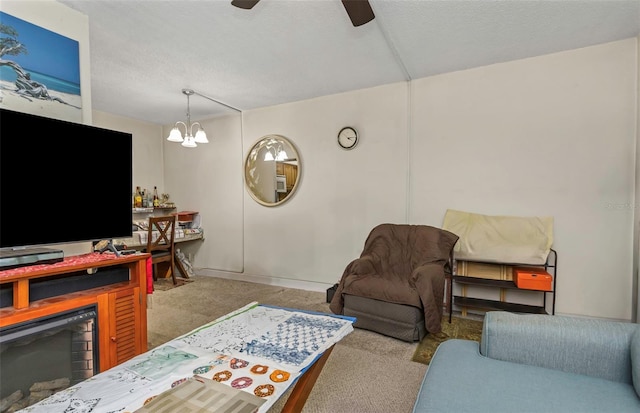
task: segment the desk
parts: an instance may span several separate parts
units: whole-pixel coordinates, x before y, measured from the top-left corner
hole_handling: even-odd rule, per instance
[[[352,331],[355,318],[267,306],[252,303],[113,368],[66,389],[30,407],[30,413],[62,413],[71,406],[82,406],[94,412],[135,411],[165,392],[196,375],[215,380],[244,392],[257,395],[258,389],[268,387],[272,393],[261,396],[265,401],[256,411],[265,413],[290,387],[294,386],[282,412],[300,412],[334,345]]]
[[[146,240],[147,236],[147,231],[134,231],[132,238],[114,239],[112,241],[113,246],[124,246],[128,249],[134,249],[142,251],[146,248],[147,244]],[[182,230],[176,231],[176,235],[173,242],[176,244],[204,239],[204,233],[200,228],[199,232],[184,232],[187,231],[193,231],[191,230]],[[184,278],[190,278],[182,262],[176,254],[175,259],[175,265]]]
[[[126,246],[127,249],[142,249],[146,248],[147,244],[146,239],[147,235],[147,231],[134,231],[132,237],[130,238],[113,239],[111,243],[115,246]],[[201,230],[197,233],[177,233],[173,243],[179,243],[205,239],[204,238],[204,234]]]

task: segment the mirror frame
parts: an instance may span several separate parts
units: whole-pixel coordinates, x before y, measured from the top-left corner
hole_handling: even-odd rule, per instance
[[[245,188],[251,197],[258,203],[264,206],[271,207],[281,205],[292,198],[298,187],[301,179],[302,165],[299,152],[293,143],[287,138],[281,135],[273,134],[269,134],[261,137],[251,148],[246,155],[244,165],[244,178]],[[264,153],[277,145],[284,146],[287,153],[287,160],[296,160],[297,168],[297,174],[293,186],[283,199],[272,202],[267,201],[260,197],[254,190],[256,185],[255,180],[252,174],[256,172],[257,162],[263,163],[272,161],[265,161],[259,158],[264,157]],[[274,180],[274,193],[276,184]],[[273,175],[275,180],[277,175]]]

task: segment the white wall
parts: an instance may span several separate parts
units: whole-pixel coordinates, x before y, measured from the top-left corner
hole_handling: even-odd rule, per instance
[[[634,260],[633,264],[634,274],[633,303],[634,305],[633,314],[635,314],[634,322],[640,322],[640,305],[638,305],[638,298],[640,295],[640,207],[640,92],[640,35],[637,39],[636,57],[638,70],[637,71],[636,85],[635,89],[637,97],[636,104],[636,167],[635,184],[635,197],[634,210],[635,226],[633,250],[634,250]]]
[[[244,231],[240,223],[230,231],[243,233],[244,272],[237,277],[265,277],[272,282],[308,282],[307,287],[325,286],[338,280],[347,263],[360,254],[366,235],[375,224],[386,222],[440,225],[447,207],[481,213],[530,216],[551,215],[555,220],[555,248],[559,253],[557,313],[627,320],[632,319],[633,249],[633,213],[635,174],[637,99],[636,38],[592,47],[421,79],[408,84],[403,83],[244,112],[243,156],[262,135],[277,133],[288,137],[298,146],[302,161],[302,183],[293,198],[282,206],[271,208],[260,206],[244,193]],[[206,273],[217,274],[215,270],[238,271],[216,259],[207,258],[204,266],[202,255],[218,252],[207,245],[211,239],[229,235],[210,232],[195,261]],[[363,139],[354,151],[339,150],[335,141],[336,132],[345,125],[356,126]]]
[[[557,313],[631,320],[633,212],[635,175],[636,72],[636,38],[624,41],[421,79],[414,82],[412,113],[414,136],[412,151],[411,221],[440,225],[446,208],[496,215],[554,216],[554,249],[558,250]]]
[[[277,207],[263,207],[244,192],[244,256],[245,272],[252,275],[275,276],[293,280],[301,280],[327,284],[337,282],[346,264],[360,254],[365,238],[372,227],[382,222],[406,223],[407,126],[406,122],[407,100],[407,85],[402,83],[249,111],[244,114],[244,157],[255,142],[266,134],[280,134],[290,139],[299,150],[301,180],[298,189],[288,201]],[[357,148],[348,152],[337,145],[337,135],[340,129],[348,125],[355,127],[360,137]]]
[[[232,115],[206,120],[199,120],[207,134],[209,144],[199,144],[197,148],[185,148],[178,144],[166,140],[172,125],[165,126],[163,136],[164,160],[163,158],[165,188],[180,211],[196,211],[200,213],[206,241],[182,244],[178,247],[187,254],[193,254],[195,267],[222,269],[237,272],[243,272],[243,187],[244,183],[242,173],[242,115]]]

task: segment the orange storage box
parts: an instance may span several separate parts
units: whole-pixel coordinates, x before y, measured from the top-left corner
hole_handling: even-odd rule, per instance
[[[178,216],[178,222],[189,222],[193,221],[194,217],[194,216],[199,213],[195,211],[181,211],[173,214]]]
[[[552,291],[552,284],[553,278],[544,268],[526,267],[515,267],[513,270],[513,278],[517,288],[544,291]]]

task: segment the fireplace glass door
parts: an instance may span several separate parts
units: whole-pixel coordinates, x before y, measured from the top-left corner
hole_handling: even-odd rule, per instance
[[[97,311],[95,306],[90,306],[18,324],[0,329],[0,395],[3,405],[12,405],[22,408],[35,403],[65,388],[91,377],[98,372],[97,347]]]

